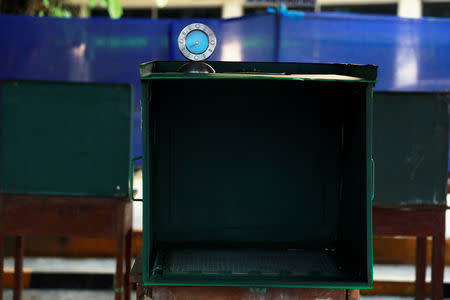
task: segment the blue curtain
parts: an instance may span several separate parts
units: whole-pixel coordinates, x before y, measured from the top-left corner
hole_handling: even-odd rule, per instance
[[[363,64],[375,64],[379,66],[379,75],[376,90],[393,91],[445,91],[450,89],[450,20],[429,18],[415,19],[405,19],[396,17],[334,13],[309,13],[282,11],[277,13],[263,14],[228,20],[212,19],[179,20],[169,19],[154,20],[146,19],[127,19],[113,20],[106,18],[72,19],[0,15],[0,79],[27,79],[129,83],[133,85],[136,111],[134,141],[135,155],[141,153],[139,97],[140,91],[138,64],[152,60],[184,60],[177,48],[177,36],[184,26],[193,22],[202,22],[213,28],[219,44],[210,60],[308,62],[337,62]]]

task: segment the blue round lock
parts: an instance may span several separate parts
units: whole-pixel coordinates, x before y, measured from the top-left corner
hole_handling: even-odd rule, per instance
[[[207,25],[200,23],[193,23],[184,27],[181,31],[177,39],[178,47],[182,55],[186,58],[192,61],[203,61],[207,59],[212,55],[217,44],[217,40],[215,35],[213,31]]]
[[[207,34],[202,31],[199,30],[195,30],[191,32],[186,36],[186,48],[187,48],[189,52],[196,54],[200,54],[206,51],[208,47],[209,44],[209,40]]]

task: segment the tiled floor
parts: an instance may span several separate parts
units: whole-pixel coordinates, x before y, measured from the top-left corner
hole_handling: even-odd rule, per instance
[[[24,258],[24,268],[30,269],[34,272],[43,273],[72,273],[93,274],[91,273],[100,274],[114,274],[116,265],[115,263],[115,259],[111,258],[85,258],[81,259],[75,258],[49,258]],[[9,257],[4,259],[4,267],[8,269],[14,268],[14,261],[12,257]]]
[[[78,300],[85,299],[108,300],[113,299],[113,295],[114,295],[112,291],[89,291],[67,290],[35,290],[29,289],[24,291],[22,300]],[[398,297],[376,296],[362,296],[360,300],[413,300],[413,297]],[[4,292],[4,300],[12,300],[12,290],[8,289]],[[131,300],[136,298],[135,293],[133,292]]]
[[[33,272],[44,273],[80,273],[85,274],[89,273],[102,274],[114,274],[115,270],[115,261],[113,258],[83,259],[69,258],[71,259],[53,258],[24,258],[24,268],[28,268],[33,270]],[[415,277],[415,267],[412,265],[374,265],[374,279],[377,281],[400,281],[413,282]],[[9,257],[5,259],[5,268],[14,268],[14,262],[13,258]],[[445,267],[444,282],[450,283],[450,267]],[[427,281],[430,281],[431,273],[430,266],[427,269]]]
[[[113,291],[90,291],[68,290],[39,290],[27,289],[23,291],[23,295],[22,300],[82,300],[90,299],[101,300],[111,300],[115,297]],[[12,300],[12,289],[6,289],[3,294],[4,295],[3,300]],[[133,291],[131,299],[135,299],[136,297]]]

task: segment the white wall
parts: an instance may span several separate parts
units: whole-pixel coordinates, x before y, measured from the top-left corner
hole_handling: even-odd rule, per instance
[[[398,11],[397,15],[401,17],[412,18],[418,18],[422,17],[422,0],[399,0],[398,3]]]

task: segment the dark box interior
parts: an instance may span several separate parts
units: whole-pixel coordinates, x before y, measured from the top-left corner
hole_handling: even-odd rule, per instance
[[[146,133],[151,151],[148,168],[152,171],[144,178],[144,193],[150,191],[147,209],[148,235],[151,251],[149,270],[150,284],[191,284],[301,286],[362,286],[371,284],[371,235],[370,214],[368,210],[367,166],[371,153],[368,113],[367,84],[358,82],[301,81],[244,79],[208,80],[185,79],[181,80],[159,80],[143,81],[144,92],[152,96],[147,113],[149,129]]]
[[[371,207],[373,196],[372,123],[372,90],[377,74],[377,67],[372,65],[235,62],[207,62],[216,70],[216,74],[189,74],[176,72],[185,62],[156,62],[140,64],[142,90],[144,213],[143,283],[147,285],[252,286],[337,288],[369,288],[373,285]]]

